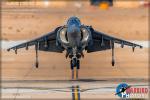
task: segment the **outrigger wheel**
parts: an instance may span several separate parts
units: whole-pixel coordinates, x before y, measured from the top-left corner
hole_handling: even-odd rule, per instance
[[[40,67],[39,66],[39,63],[37,61],[35,64],[36,68]]]
[[[38,56],[38,44],[36,44],[35,47],[36,52],[36,56],[35,67],[38,68],[39,67]]]
[[[72,59],[70,63],[72,72],[72,79],[78,79],[78,70],[80,67],[80,61],[75,59]]]
[[[112,66],[116,65],[115,64],[115,61],[113,59],[112,61]]]

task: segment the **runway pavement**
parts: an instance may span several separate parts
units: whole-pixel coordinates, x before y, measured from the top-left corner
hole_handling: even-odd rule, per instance
[[[70,80],[39,80],[18,80],[12,81],[6,80],[8,81],[2,81],[2,97],[5,98],[10,98],[14,100],[17,99],[25,98],[32,99],[37,99],[60,100],[92,100],[111,99],[115,99],[120,98],[119,96],[115,95],[117,86],[119,84],[125,82],[135,88],[137,87],[144,88],[148,88],[148,85],[147,80],[137,79],[132,80],[128,79],[123,79],[115,80],[117,79],[103,80],[96,80],[84,79],[80,79],[76,81]],[[141,98],[148,98],[148,94],[144,94],[144,97]]]
[[[36,99],[61,100],[59,99],[70,100],[92,100],[99,100],[103,98],[108,99],[112,99],[121,98],[115,94],[117,85],[124,82],[134,87],[143,88],[141,87],[148,88],[148,48],[139,49],[135,50],[135,53],[132,52],[132,48],[125,47],[124,49],[120,48],[115,49],[116,54],[115,59],[116,57],[116,63],[115,67],[111,67],[111,53],[108,51],[89,54],[85,53],[85,58],[81,60],[81,68],[79,71],[79,80],[71,80],[71,72],[69,64],[69,59],[65,59],[64,54],[60,54],[40,52],[40,64],[39,69],[36,69],[34,65],[35,56],[33,48],[31,46],[30,50],[26,51],[23,49],[18,50],[18,56],[12,51],[8,52],[3,48],[2,59],[2,98],[11,98],[12,100],[24,98]],[[144,98],[148,98],[148,94],[144,94]]]

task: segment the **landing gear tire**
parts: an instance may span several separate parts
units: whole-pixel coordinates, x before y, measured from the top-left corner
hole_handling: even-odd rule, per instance
[[[39,66],[38,62],[36,62],[35,65],[36,68],[40,67]]]
[[[74,65],[72,59],[70,62],[71,70],[75,69],[74,68]]]
[[[77,69],[80,69],[80,62],[81,61],[77,60],[76,65]]]
[[[112,61],[112,66],[116,65],[115,64],[115,61]]]

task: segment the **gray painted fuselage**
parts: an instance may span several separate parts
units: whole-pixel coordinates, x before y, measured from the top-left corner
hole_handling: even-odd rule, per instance
[[[76,17],[72,17],[70,18],[69,18],[67,22],[66,27],[61,29],[58,34],[59,38],[60,41],[59,41],[62,45],[67,51],[67,56],[71,57],[70,58],[74,57],[79,58],[82,56],[82,53],[88,43],[90,36],[89,38],[90,34],[90,33],[87,28],[83,25],[82,26],[80,20]]]

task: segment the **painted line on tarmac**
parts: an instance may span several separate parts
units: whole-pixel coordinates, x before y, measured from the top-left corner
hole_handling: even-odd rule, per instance
[[[72,100],[80,100],[80,89],[78,85],[76,86],[72,86]]]

